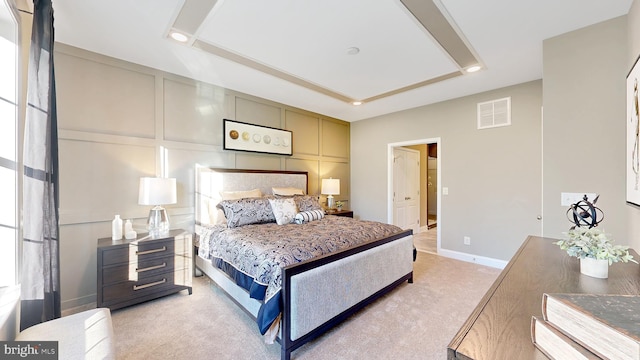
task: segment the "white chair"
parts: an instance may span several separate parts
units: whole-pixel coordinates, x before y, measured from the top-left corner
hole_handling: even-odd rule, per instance
[[[58,341],[58,351],[60,359],[115,359],[115,350],[113,329],[110,310],[106,308],[98,308],[44,322],[30,327],[19,333],[14,340],[21,341]]]

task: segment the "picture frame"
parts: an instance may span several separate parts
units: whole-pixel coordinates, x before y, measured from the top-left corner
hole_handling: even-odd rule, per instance
[[[280,129],[265,126],[246,123],[228,119],[223,119],[223,150],[229,150],[242,151],[263,153],[292,156],[292,131]]]
[[[625,123],[626,123],[626,202],[640,207],[640,110],[639,106],[640,100],[639,92],[640,82],[640,65],[638,61],[640,57],[639,55],[627,76],[626,81],[626,97],[627,107]]]

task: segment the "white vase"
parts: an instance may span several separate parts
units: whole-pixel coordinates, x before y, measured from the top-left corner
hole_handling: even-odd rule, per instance
[[[122,218],[121,220],[120,215],[115,215],[115,217],[113,221],[112,222],[112,240],[118,240],[122,239],[123,225]]]
[[[592,277],[599,278],[608,278],[608,271],[609,265],[608,260],[603,260],[591,258],[581,258],[580,261],[580,269],[581,273]]]

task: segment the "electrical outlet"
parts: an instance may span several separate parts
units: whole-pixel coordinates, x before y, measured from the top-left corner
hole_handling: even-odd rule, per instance
[[[466,245],[470,245],[470,237],[468,236],[464,236],[463,241],[465,246]]]

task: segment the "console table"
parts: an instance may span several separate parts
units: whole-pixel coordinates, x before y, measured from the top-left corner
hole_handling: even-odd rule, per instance
[[[485,360],[504,359],[547,359],[533,344],[531,338],[531,316],[542,316],[541,303],[543,293],[579,293],[640,294],[640,265],[633,263],[614,263],[609,269],[609,279],[599,279],[580,274],[578,258],[569,256],[554,243],[557,239],[529,236],[496,280],[448,346],[448,359],[464,359]],[[631,250],[635,260],[640,260],[637,253]]]

